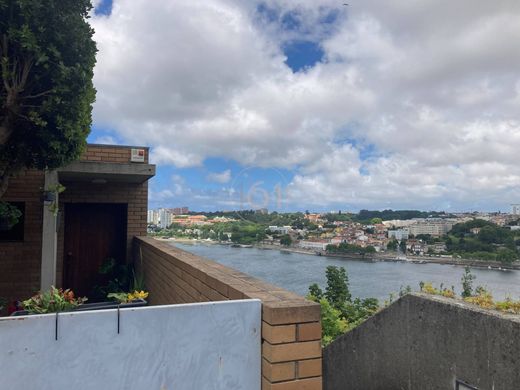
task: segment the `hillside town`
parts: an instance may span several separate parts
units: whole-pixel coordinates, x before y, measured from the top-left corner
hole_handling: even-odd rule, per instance
[[[437,213],[421,217],[409,217],[384,220],[378,216],[362,221],[359,214],[338,211],[326,213],[269,213],[264,210],[258,211],[251,211],[244,216],[244,212],[200,213],[190,213],[187,207],[153,210],[148,211],[149,233],[164,237],[196,239],[238,245],[259,245],[290,248],[317,253],[333,253],[360,254],[394,252],[398,255],[409,255],[422,256],[427,255],[467,257],[483,260],[500,260],[504,257],[509,262],[517,259],[518,246],[516,232],[520,233],[518,222],[520,218],[520,206],[512,205],[510,213],[490,213],[481,212],[467,213]],[[486,226],[509,231],[513,243],[508,246],[506,242],[495,242],[491,239],[487,239],[489,245],[487,249],[477,245],[475,250],[467,247],[473,238],[476,242],[482,238],[481,230]],[[454,226],[463,231],[453,236]],[[491,258],[487,252],[492,252],[497,255]],[[285,224],[275,224],[282,219]],[[485,236],[481,241],[486,242]]]

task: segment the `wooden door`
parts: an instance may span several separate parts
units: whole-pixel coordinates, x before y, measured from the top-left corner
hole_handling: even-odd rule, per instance
[[[126,259],[126,238],[127,204],[85,204],[65,204],[65,215],[64,264],[64,274],[63,287],[72,289],[78,296],[88,296],[95,285],[101,285],[106,282],[99,272],[101,265],[109,258],[113,258],[119,263],[124,263]]]

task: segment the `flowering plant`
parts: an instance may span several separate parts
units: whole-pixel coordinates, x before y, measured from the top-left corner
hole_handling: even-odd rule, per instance
[[[128,303],[134,301],[134,300],[145,299],[148,297],[149,293],[145,291],[141,290],[142,291],[135,290],[134,292],[130,293],[123,293],[125,292],[117,293],[111,293],[107,295],[107,298],[111,299],[115,299],[121,303]]]
[[[51,286],[50,290],[46,292],[40,292],[29,299],[22,302],[23,309],[28,311],[29,313],[38,314],[67,311],[71,310],[87,301],[87,297],[76,298],[73,292],[69,289],[64,290]]]

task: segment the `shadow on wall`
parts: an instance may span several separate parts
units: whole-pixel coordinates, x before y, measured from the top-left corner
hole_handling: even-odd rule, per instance
[[[408,294],[358,327],[337,339],[323,350],[324,390],[378,390],[405,389],[409,390],[424,389],[488,389],[503,390],[520,389],[520,316],[487,311],[465,303],[446,298],[420,294]]]

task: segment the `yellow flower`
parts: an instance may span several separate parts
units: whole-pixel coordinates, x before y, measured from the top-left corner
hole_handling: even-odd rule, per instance
[[[139,291],[135,290],[133,293],[129,293],[128,296],[128,301],[130,301],[140,299],[145,299],[148,297],[149,293],[144,291]]]

